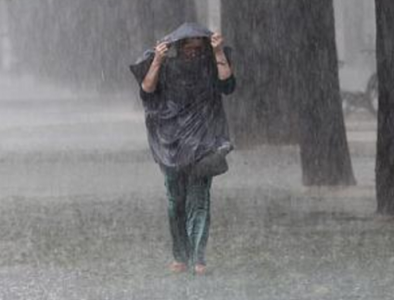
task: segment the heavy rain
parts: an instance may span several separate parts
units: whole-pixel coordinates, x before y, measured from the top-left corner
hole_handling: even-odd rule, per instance
[[[389,0],[226,0],[89,0],[79,1],[45,0],[0,0],[0,300],[65,300],[102,299],[225,300],[393,299],[394,289],[394,183],[393,165],[394,63],[393,56],[394,4]],[[170,168],[190,177],[198,159],[182,167],[179,162],[201,154],[204,139],[211,141],[216,123],[228,125],[229,137],[233,150],[225,154],[228,171],[212,179],[210,194],[209,238],[201,261],[189,250],[185,268],[174,269],[176,234],[170,222],[181,223],[181,214],[172,217]],[[169,83],[171,64],[186,55],[183,65],[192,65],[184,51],[190,41],[201,41],[202,57],[216,62],[208,78],[208,100],[199,96],[177,97],[196,105],[185,105],[186,117],[194,107],[206,131],[184,139],[184,132],[191,133],[178,111],[176,127],[154,118],[166,100],[166,118],[174,112],[174,103],[159,96],[181,88],[186,75]],[[152,80],[153,88],[148,92],[147,79],[158,56],[168,82]],[[151,58],[141,77],[132,69],[150,49]],[[175,138],[179,152],[176,156],[166,143]],[[218,123],[214,109],[227,117]],[[184,23],[186,31],[173,32]],[[214,116],[212,124],[201,117]],[[223,87],[232,78],[236,84]],[[188,230],[191,246],[195,238]],[[159,97],[146,100],[149,94]]]

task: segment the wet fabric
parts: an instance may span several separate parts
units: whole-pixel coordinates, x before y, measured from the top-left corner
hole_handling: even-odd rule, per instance
[[[164,174],[168,200],[168,211],[170,231],[172,237],[173,247],[172,247],[174,259],[179,262],[183,262],[192,265],[197,264],[205,264],[205,252],[209,235],[210,221],[210,189],[213,178],[198,178],[200,179],[191,178],[185,170],[177,171],[171,168],[162,167],[162,171]]]
[[[235,89],[235,80],[233,76],[225,80],[219,80],[217,67],[208,38],[213,34],[209,30],[195,23],[186,23],[160,41],[168,41],[176,53],[166,58],[160,69],[159,80],[156,90],[152,93],[147,93],[140,89],[140,95],[143,102],[149,144],[155,161],[162,165],[179,169],[191,165],[206,155],[225,145],[231,145],[229,135],[227,122],[222,101],[222,94],[230,94]],[[207,38],[207,51],[197,58],[192,60],[186,60],[180,57],[176,51],[177,43],[184,38],[198,37]],[[137,80],[141,84],[153,59],[154,51],[149,49],[139,61],[130,67]],[[230,61],[230,53],[229,48],[225,48],[226,55]]]

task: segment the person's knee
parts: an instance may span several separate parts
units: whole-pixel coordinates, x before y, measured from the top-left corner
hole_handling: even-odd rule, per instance
[[[200,188],[194,187],[188,190],[187,198],[188,204],[188,205],[193,208],[194,211],[208,211],[210,207],[210,195],[209,190],[205,188]]]

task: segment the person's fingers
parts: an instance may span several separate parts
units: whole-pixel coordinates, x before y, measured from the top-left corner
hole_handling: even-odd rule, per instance
[[[216,32],[212,35],[213,40],[214,39],[220,39],[222,36],[220,33]]]
[[[217,33],[215,33],[211,36],[211,40],[212,46],[216,47],[221,45],[223,42],[223,38],[221,34],[216,32]]]
[[[160,42],[162,43],[158,43],[155,48],[158,49],[164,48],[167,47],[167,43],[165,42]]]
[[[168,47],[164,46],[159,49],[159,50],[161,53],[165,53],[168,52]]]
[[[164,51],[162,50],[165,49],[161,46],[158,46],[158,48],[157,46],[155,50],[158,52]]]
[[[221,47],[223,43],[223,39],[219,37],[216,37],[212,39],[211,44],[214,49],[220,48]]]
[[[165,55],[168,51],[168,49],[167,45],[158,45],[160,46],[156,47],[155,51],[160,55]]]
[[[168,51],[169,48],[166,42],[165,44],[163,44],[162,48],[164,51]]]
[[[157,42],[156,40],[156,46],[164,44],[168,44],[168,42],[166,41],[162,41],[158,40]]]
[[[162,50],[161,54],[164,56],[167,55],[168,51],[168,49],[163,49],[165,50]]]
[[[159,44],[156,48],[155,51],[157,56],[162,57],[162,58],[166,56],[168,52],[168,47],[166,43],[161,43],[163,44]]]

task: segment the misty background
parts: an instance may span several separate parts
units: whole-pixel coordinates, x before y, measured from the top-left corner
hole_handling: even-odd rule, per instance
[[[271,299],[391,299],[393,294],[394,246],[392,219],[376,214],[377,107],[371,109],[370,104],[378,95],[368,96],[367,85],[376,75],[376,20],[374,0],[336,0],[332,1],[274,0],[259,1],[179,0],[0,0],[0,300],[31,299]],[[229,156],[230,172],[214,179],[212,194],[212,227],[207,252],[209,273],[204,277],[170,275],[166,267],[172,258],[163,178],[148,149],[142,106],[138,97],[138,87],[128,68],[145,50],[185,21],[197,21],[211,29],[223,32],[227,44],[234,48],[233,64],[238,84],[236,94],[224,99],[236,148]]]
[[[49,78],[67,86],[72,84],[90,88],[129,87],[131,82],[127,66],[138,58],[144,50],[153,46],[155,41],[178,26],[183,20],[194,20],[215,31],[221,29],[220,0],[179,1],[182,5],[174,3],[170,8],[162,1],[117,1],[102,1],[102,5],[93,4],[61,4],[54,1],[38,1],[30,2],[19,0],[10,1],[4,0],[0,3],[1,19],[0,23],[1,41],[1,69],[6,73],[30,74],[42,78]],[[376,27],[374,2],[370,0],[334,0],[336,40],[339,61],[343,64],[340,70],[341,87],[346,90],[363,90],[370,75],[376,71],[375,46]],[[139,12],[146,13],[146,17]]]

